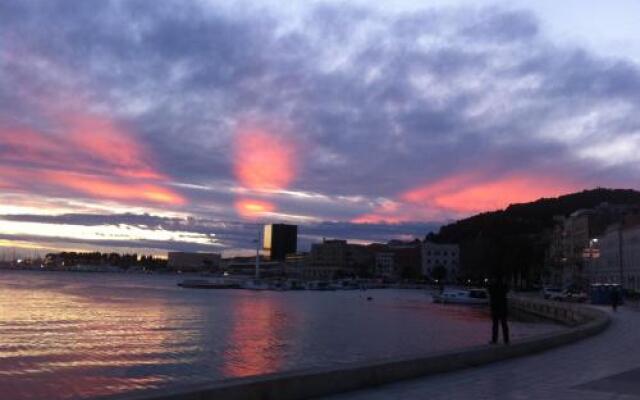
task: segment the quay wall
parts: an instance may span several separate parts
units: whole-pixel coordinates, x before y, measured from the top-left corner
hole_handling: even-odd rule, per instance
[[[100,399],[117,400],[296,400],[313,398],[415,378],[467,368],[476,367],[506,359],[528,355],[577,341],[596,334],[606,329],[610,322],[609,316],[603,311],[583,305],[560,303],[523,297],[512,297],[509,306],[515,311],[528,313],[564,324],[569,328],[558,332],[534,336],[513,342],[510,346],[497,346],[485,345],[450,351],[420,355],[412,358],[389,359],[361,362],[331,367],[301,370],[244,378],[235,378],[208,384],[179,389],[148,391],[118,396],[101,397]]]

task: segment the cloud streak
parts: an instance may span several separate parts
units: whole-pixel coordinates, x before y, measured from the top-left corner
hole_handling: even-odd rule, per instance
[[[130,251],[138,249],[156,254],[162,254],[168,250],[185,251],[207,251],[222,252],[226,255],[255,254],[255,240],[259,227],[256,223],[189,218],[167,217],[139,214],[65,214],[60,216],[24,215],[10,215],[0,218],[0,222],[4,227],[0,237],[1,246],[14,246],[20,248],[35,248],[52,249],[56,247],[80,249],[85,248],[96,248],[108,251],[112,249],[126,249]],[[384,224],[362,224],[322,222],[318,223],[307,223],[300,227],[300,249],[308,250],[311,244],[324,238],[347,238],[364,242],[384,241],[392,239],[406,239],[420,236],[436,228],[436,224],[410,223],[394,225]]]

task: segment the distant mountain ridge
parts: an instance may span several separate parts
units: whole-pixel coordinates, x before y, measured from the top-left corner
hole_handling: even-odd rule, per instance
[[[624,204],[640,204],[640,191],[629,189],[619,189],[597,188],[560,196],[555,198],[543,198],[527,203],[510,204],[506,209],[478,214],[441,227],[439,232],[434,239],[441,242],[456,242],[485,231],[491,231],[495,228],[507,225],[519,225],[519,233],[534,233],[553,226],[553,217],[559,215],[568,215],[577,210],[593,208],[603,203],[623,205]]]
[[[437,234],[431,233],[426,236],[426,240],[442,243],[459,243],[461,250],[461,266],[468,276],[478,278],[484,278],[491,274],[508,274],[523,282],[538,281],[544,269],[545,255],[550,242],[550,233],[555,225],[554,216],[566,216],[578,210],[595,208],[604,203],[611,205],[640,205],[640,192],[629,189],[617,189],[597,188],[552,198],[543,198],[529,203],[513,204],[502,210],[482,213],[442,226]]]

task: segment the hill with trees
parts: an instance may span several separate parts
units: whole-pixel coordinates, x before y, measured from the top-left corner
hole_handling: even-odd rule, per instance
[[[440,243],[458,243],[461,247],[461,262],[463,269],[470,278],[482,278],[497,274],[508,275],[527,285],[539,280],[542,273],[545,260],[545,252],[548,247],[552,229],[557,222],[557,216],[567,216],[580,209],[592,209],[605,203],[611,205],[640,205],[640,192],[628,189],[614,189],[598,188],[552,198],[543,198],[529,203],[513,204],[502,210],[478,214],[441,227],[437,234],[431,233],[425,239]]]

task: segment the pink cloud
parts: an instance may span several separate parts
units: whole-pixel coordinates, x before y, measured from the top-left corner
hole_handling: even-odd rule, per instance
[[[377,223],[381,222],[394,223],[409,221],[417,221],[440,220],[461,217],[481,212],[502,209],[511,204],[527,202],[544,197],[551,197],[575,191],[584,185],[557,177],[551,177],[544,175],[536,175],[532,173],[516,174],[494,177],[482,172],[465,172],[440,179],[434,182],[417,186],[398,195],[393,208],[381,206],[371,212],[360,216],[351,221],[358,223]]]
[[[241,217],[248,219],[253,219],[258,218],[272,212],[276,211],[276,206],[272,202],[264,201],[265,200],[247,199],[242,198],[237,200],[234,204],[236,211]]]
[[[49,187],[61,194],[85,195],[93,198],[158,203],[173,205],[185,204],[186,200],[176,192],[164,186],[165,177],[152,166],[142,144],[137,141],[134,134],[120,127],[112,120],[96,114],[77,112],[73,114],[59,116],[58,132],[42,132],[24,129],[0,129],[0,143],[5,149],[2,160],[5,165],[0,169],[0,182],[5,182],[5,187],[28,190],[36,183],[41,187]]]
[[[264,191],[285,189],[295,180],[298,170],[297,146],[293,138],[282,132],[274,133],[272,130],[253,126],[239,129],[236,133],[234,139],[234,160],[233,171],[239,185],[247,189],[255,191]],[[273,202],[262,200],[238,198],[235,203],[236,212],[240,217],[252,219],[276,211],[277,207]]]
[[[247,188],[256,190],[267,189],[283,189],[290,185],[295,178],[297,164],[295,148],[292,141],[281,135],[274,134],[266,130],[257,128],[239,130],[234,139],[234,173],[239,183]]]

